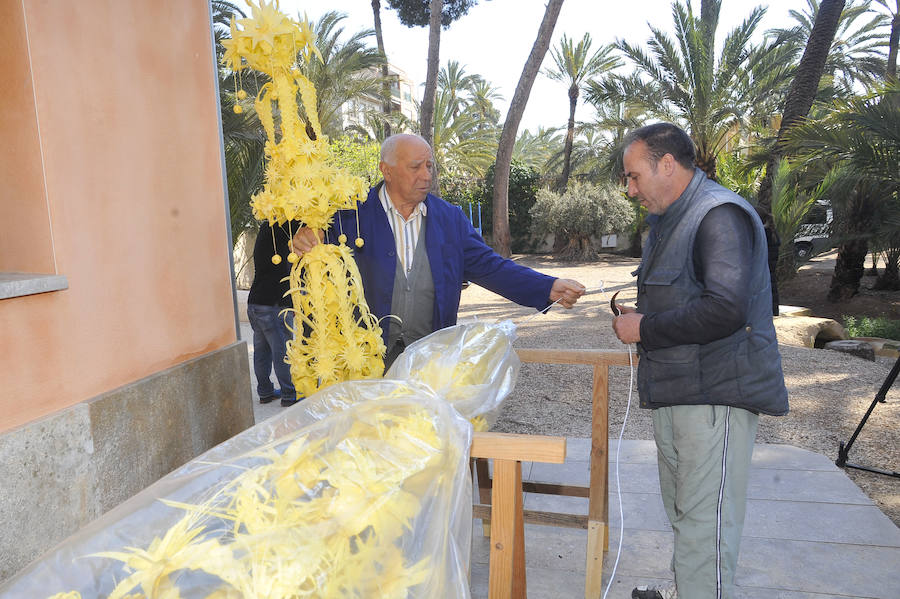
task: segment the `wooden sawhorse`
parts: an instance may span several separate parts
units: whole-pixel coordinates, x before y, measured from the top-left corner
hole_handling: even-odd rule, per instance
[[[489,586],[489,599],[526,599],[526,589],[523,502],[523,493],[521,465],[522,461],[561,463],[565,461],[566,447],[566,438],[498,433],[474,433],[470,456],[482,463],[487,471],[486,459],[494,459],[493,488],[488,490],[489,504],[485,507],[492,524],[490,534]]]
[[[532,524],[587,529],[585,599],[598,599],[602,594],[602,578],[603,556],[609,545],[608,492],[608,399],[610,366],[630,366],[629,352],[622,351],[557,349],[553,350],[517,349],[521,361],[554,364],[583,364],[593,366],[592,405],[592,424],[589,487],[528,482],[521,483],[523,491],[543,494],[584,497],[589,499],[587,516],[536,511],[523,511],[524,521]],[[475,459],[480,504],[473,507],[473,516],[482,519],[486,537],[490,529],[493,556],[493,536],[491,496],[492,482],[485,459]],[[637,356],[633,356],[631,364],[637,365]],[[494,481],[498,479],[495,462]],[[473,452],[472,457],[480,457]]]

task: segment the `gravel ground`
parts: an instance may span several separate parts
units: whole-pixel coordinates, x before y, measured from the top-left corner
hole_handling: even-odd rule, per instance
[[[789,444],[836,459],[839,441],[847,442],[883,383],[895,360],[883,357],[872,362],[833,351],[780,344],[791,412],[783,417],[761,417],[757,443]],[[544,256],[518,256],[517,261],[551,275],[579,280],[590,290],[571,311],[555,308],[543,315],[516,305],[475,285],[463,291],[460,318],[512,319],[518,326],[517,348],[567,348],[626,349],[613,334],[608,303],[613,292],[622,290],[616,301],[633,304],[635,295],[633,272],[639,260],[611,255],[592,263],[561,263]],[[495,429],[506,432],[589,437],[591,422],[590,396],[592,376],[588,366],[523,364],[517,387],[505,403]],[[878,404],[850,451],[850,462],[891,470],[900,469],[900,382],[888,393],[886,402]],[[900,479],[847,468],[847,475],[900,527]],[[629,399],[629,368],[615,367],[610,374],[609,436],[618,438]],[[624,434],[625,439],[653,439],[649,411],[638,408],[635,388]]]

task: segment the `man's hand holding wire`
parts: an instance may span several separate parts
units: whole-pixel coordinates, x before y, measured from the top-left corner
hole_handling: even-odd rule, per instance
[[[640,322],[644,315],[636,312],[634,308],[627,307],[620,304],[616,304],[621,314],[613,319],[613,328],[616,335],[624,344],[635,343],[640,342]]]
[[[565,308],[570,309],[585,292],[585,287],[576,281],[568,279],[556,279],[553,284],[550,293],[549,298],[552,303],[558,303]]]

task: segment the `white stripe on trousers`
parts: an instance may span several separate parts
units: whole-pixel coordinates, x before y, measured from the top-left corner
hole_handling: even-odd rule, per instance
[[[729,436],[730,418],[731,407],[727,405],[725,416],[723,449],[722,456],[722,466],[720,487],[717,504],[716,539],[716,599],[721,599],[722,593],[721,549],[722,514],[726,477],[727,453]]]

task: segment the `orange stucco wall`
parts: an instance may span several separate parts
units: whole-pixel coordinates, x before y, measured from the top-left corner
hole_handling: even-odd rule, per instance
[[[0,107],[0,131],[2,135],[0,146],[0,179],[3,183],[0,198],[0,271],[28,272],[48,274],[55,274],[50,226],[41,165],[37,118],[35,108],[30,61],[28,57],[25,25],[21,2],[0,2],[0,61],[9,77],[4,83],[3,103]],[[25,246],[29,251],[18,251]]]
[[[0,132],[8,142],[4,128],[15,130],[15,147],[1,149],[2,179],[13,180],[13,192],[0,190],[0,233],[5,264],[25,264],[27,253],[38,252],[37,260],[68,279],[68,290],[0,300],[0,432],[229,344],[236,339],[229,264],[230,237],[226,225],[209,14],[207,0],[81,0],[77,2],[26,0],[2,3],[3,32],[19,33],[0,43],[1,61],[20,77],[13,104],[5,97],[3,112],[17,112],[17,121],[0,120]],[[43,226],[22,230],[10,213]]]

